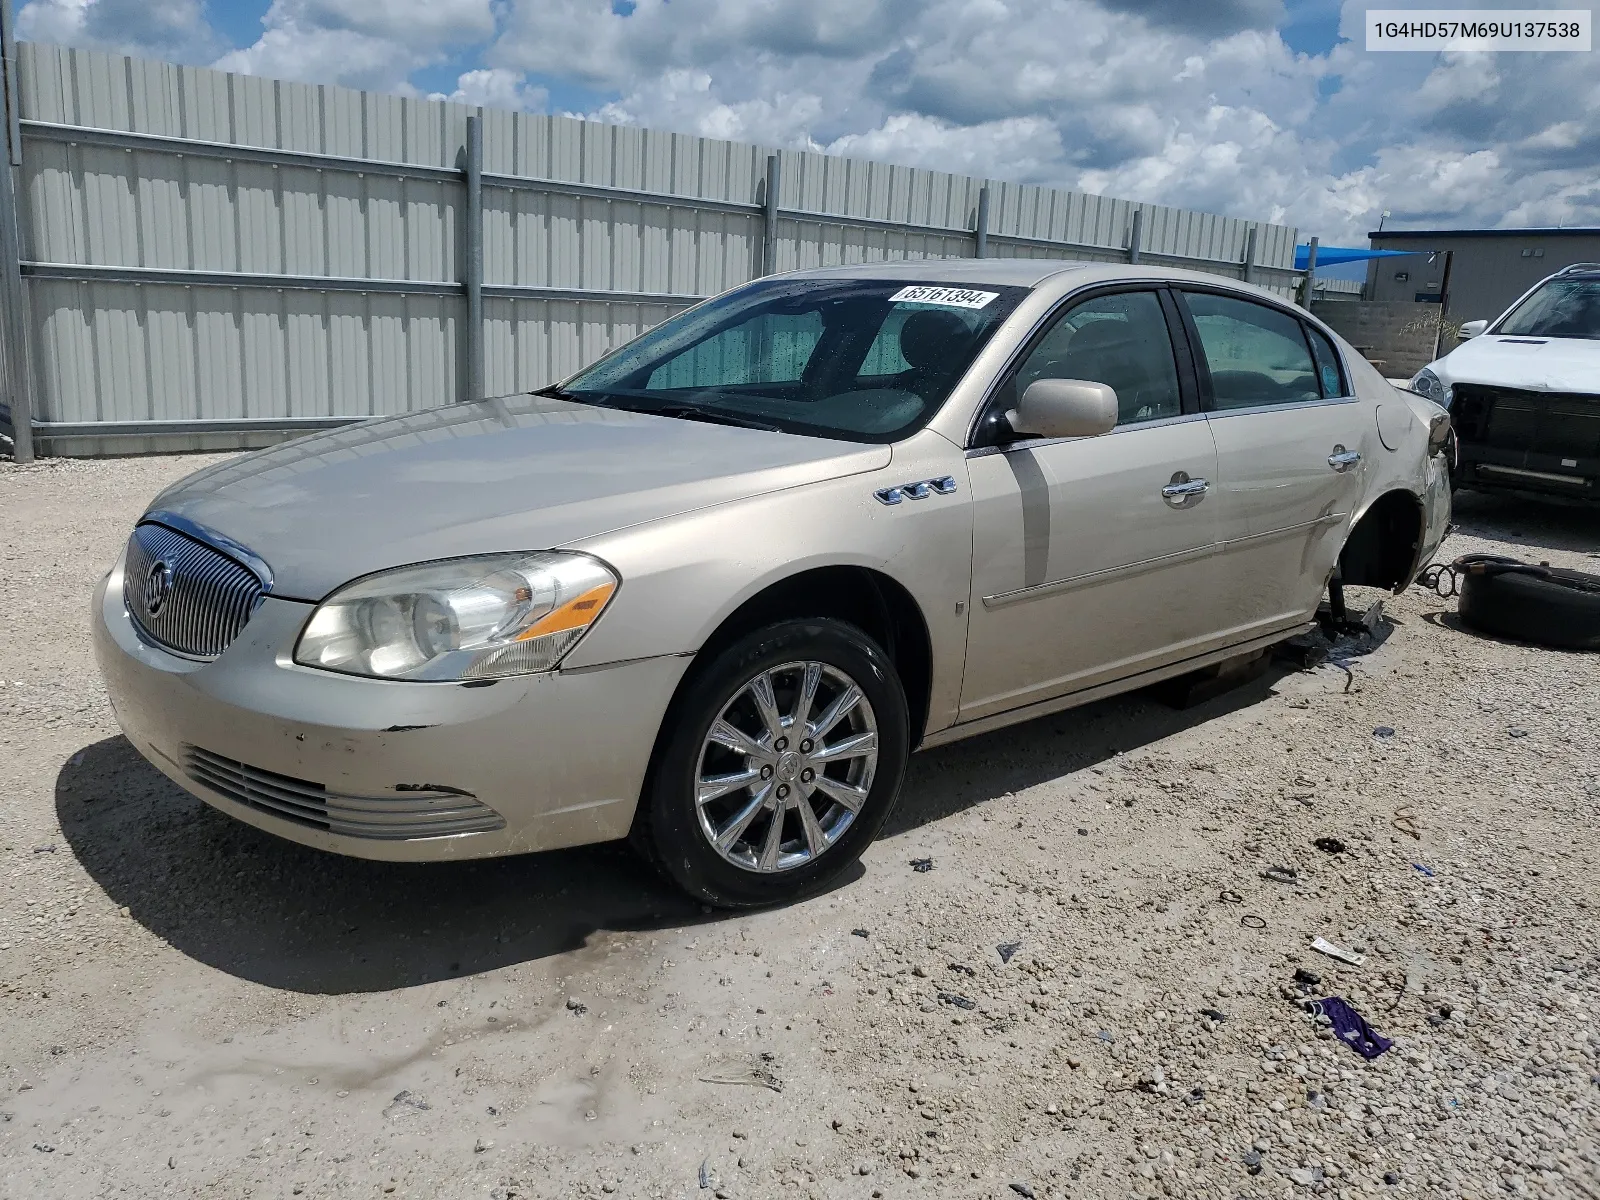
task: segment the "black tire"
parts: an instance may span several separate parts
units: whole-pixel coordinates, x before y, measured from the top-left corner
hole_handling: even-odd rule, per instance
[[[909,724],[906,698],[897,673],[882,648],[855,626],[831,618],[779,622],[746,635],[697,668],[678,696],[665,720],[631,840],[675,883],[703,903],[725,908],[750,908],[794,901],[824,889],[855,862],[878,834],[898,798],[909,750]],[[702,830],[697,796],[702,755],[712,724],[755,677],[799,660],[826,664],[850,679],[865,697],[876,723],[878,757],[865,800],[837,840],[802,865],[770,874],[737,866],[717,853]]]
[[[1473,555],[1456,562],[1461,571],[1459,615],[1465,625],[1480,632],[1562,649],[1600,650],[1600,577],[1562,568],[1545,567],[1487,555]]]

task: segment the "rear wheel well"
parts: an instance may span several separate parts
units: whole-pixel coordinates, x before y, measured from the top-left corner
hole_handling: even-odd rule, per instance
[[[917,603],[903,586],[885,574],[861,567],[839,566],[813,569],[775,583],[743,603],[720,624],[695,656],[702,661],[710,661],[719,651],[751,631],[783,620],[820,617],[833,618],[855,624],[883,648],[894,664],[906,696],[912,748],[919,744],[927,722],[931,690],[932,649],[927,624]]]
[[[1409,582],[1424,533],[1424,516],[1421,503],[1409,492],[1396,490],[1385,494],[1372,504],[1349,535],[1339,558],[1340,579],[1345,585],[1368,586],[1397,591]]]

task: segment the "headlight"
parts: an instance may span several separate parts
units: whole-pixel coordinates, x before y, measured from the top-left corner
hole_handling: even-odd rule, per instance
[[[422,680],[473,680],[552,670],[600,615],[620,583],[616,575],[600,561],[574,552],[474,556],[396,569],[358,580],[334,593],[316,608],[300,637],[293,660],[302,665],[369,677]]]
[[[1444,384],[1430,368],[1423,368],[1407,384],[1408,389],[1422,395],[1443,407],[1449,408],[1453,395],[1452,388]]]

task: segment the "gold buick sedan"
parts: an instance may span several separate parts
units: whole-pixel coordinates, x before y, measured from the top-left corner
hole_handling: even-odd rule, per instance
[[[1331,581],[1403,590],[1433,554],[1449,522],[1445,410],[1392,385],[1315,318],[1259,288],[1181,270],[1028,260],[882,262],[769,277],[700,303],[545,390],[346,426],[204,469],[157,497],[93,599],[98,656],[120,722],[136,748],[182,787],[237,819],[310,846],[374,859],[419,860],[514,854],[628,837],[682,887],[711,905],[778,903],[823,888],[862,853],[894,807],[909,753],[1217,664],[1305,631]]]

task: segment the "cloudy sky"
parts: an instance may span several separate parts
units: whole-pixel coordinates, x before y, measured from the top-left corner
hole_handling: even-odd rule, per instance
[[[1600,71],[1594,54],[1367,54],[1360,37],[1365,0],[449,0],[24,0],[18,19],[23,38],[102,48],[271,76],[575,115],[1037,183],[1293,224],[1332,243],[1362,245],[1383,208],[1393,211],[1385,226],[1600,224]]]

